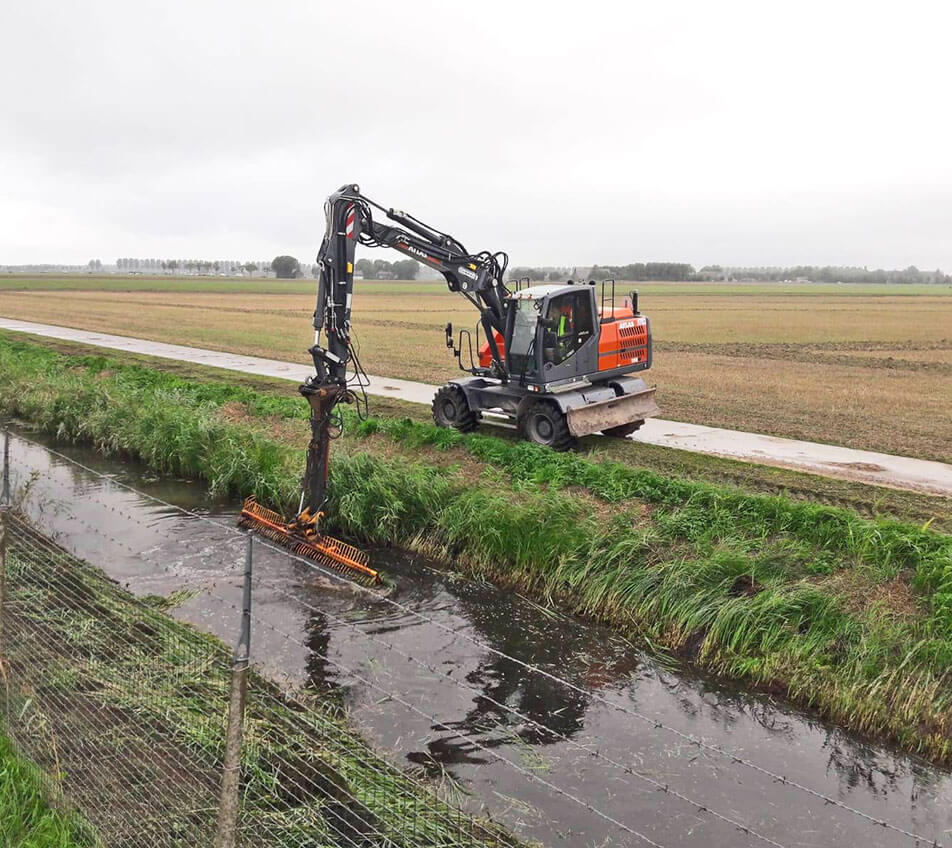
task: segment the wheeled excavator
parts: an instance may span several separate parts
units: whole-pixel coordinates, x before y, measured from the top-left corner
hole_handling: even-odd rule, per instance
[[[455,338],[451,323],[445,326],[445,341],[466,376],[449,381],[436,392],[431,410],[436,424],[464,431],[473,430],[484,413],[509,422],[527,439],[556,450],[572,449],[579,437],[598,432],[619,437],[630,435],[658,410],[653,390],[637,374],[652,366],[650,320],[640,313],[635,291],[617,307],[614,281],[604,281],[598,295],[594,280],[587,284],[541,285],[505,284],[508,256],[502,252],[469,253],[459,240],[426,224],[404,211],[383,207],[361,193],[357,184],[348,184],[331,194],[325,205],[326,228],[317,259],[319,278],[313,321],[314,343],[309,350],[316,373],[298,388],[310,405],[311,436],[298,515],[290,521],[248,498],[239,521],[305,556],[374,582],[379,578],[364,552],[319,532],[327,491],[329,445],[341,424],[340,403],[366,404],[366,380],[352,334],[351,319],[356,246],[391,248],[443,274],[449,290],[463,295],[480,313],[475,333],[463,328]]]

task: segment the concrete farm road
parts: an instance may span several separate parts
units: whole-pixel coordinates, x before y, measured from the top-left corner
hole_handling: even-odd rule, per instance
[[[850,479],[889,487],[952,497],[952,465],[938,462],[693,424],[650,418],[632,438],[636,441],[767,465],[794,469],[831,477]],[[310,365],[216,351],[0,317],[0,329],[20,332],[104,348],[181,361],[250,374],[301,382],[314,372]],[[392,378],[369,376],[368,393],[429,405],[437,386]]]

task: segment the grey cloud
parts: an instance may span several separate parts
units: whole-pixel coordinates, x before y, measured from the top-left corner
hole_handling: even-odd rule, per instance
[[[820,262],[952,268],[949,217],[952,176],[947,149],[952,120],[945,106],[947,13],[932,4],[907,3],[889,18],[867,4],[797,4],[795,12],[764,3],[480,2],[247,3],[111,2],[56,4],[41,0],[1,10],[3,105],[0,115],[0,262],[77,261],[126,255],[264,256],[286,251],[310,258],[319,240],[323,197],[343,182],[357,180],[373,198],[406,208],[461,237],[470,248],[506,249],[522,263],[622,262],[643,259],[746,263]]]

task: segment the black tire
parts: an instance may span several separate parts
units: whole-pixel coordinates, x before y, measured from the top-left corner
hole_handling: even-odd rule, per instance
[[[449,384],[442,387],[436,392],[432,404],[432,415],[436,424],[443,427],[451,427],[463,432],[470,432],[476,428],[479,418],[478,413],[472,411],[461,388],[453,384]]]
[[[569,432],[565,414],[554,405],[544,401],[536,401],[527,408],[520,421],[520,432],[526,440],[549,447],[557,451],[566,451],[576,448],[577,440]]]
[[[604,435],[617,438],[624,438],[634,433],[645,423],[644,419],[609,428],[601,431]]]

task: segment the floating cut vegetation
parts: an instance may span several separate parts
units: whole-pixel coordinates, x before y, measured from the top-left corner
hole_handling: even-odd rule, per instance
[[[865,519],[846,510],[677,479],[615,463],[549,452],[536,446],[478,433],[466,435],[403,419],[374,419],[353,425],[335,453],[328,518],[338,531],[360,541],[391,542],[439,557],[462,570],[530,591],[536,597],[642,635],[712,671],[781,692],[845,726],[886,737],[942,763],[952,761],[952,536],[894,521]],[[295,504],[303,465],[305,404],[293,397],[282,398],[216,382],[187,381],[153,369],[122,365],[100,357],[64,357],[35,344],[0,342],[0,407],[66,439],[90,441],[106,452],[139,457],[157,470],[205,477],[214,491],[247,495],[286,509]]]

